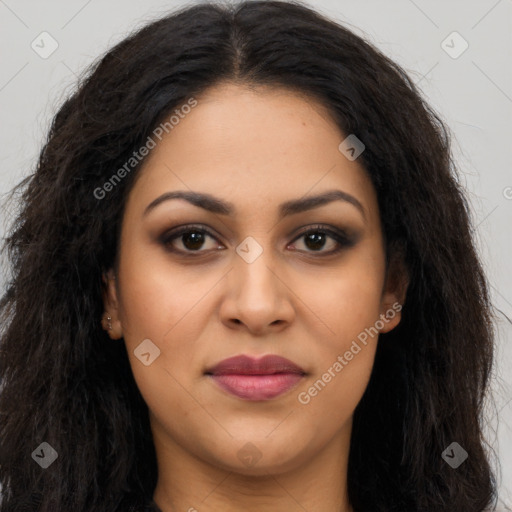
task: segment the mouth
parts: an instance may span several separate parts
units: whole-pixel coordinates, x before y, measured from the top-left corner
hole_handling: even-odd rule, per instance
[[[280,356],[274,355],[269,355],[256,359],[243,355],[233,357],[222,361],[204,373],[223,390],[241,399],[254,401],[269,400],[285,393],[297,385],[304,377],[306,373],[303,369],[291,361]]]

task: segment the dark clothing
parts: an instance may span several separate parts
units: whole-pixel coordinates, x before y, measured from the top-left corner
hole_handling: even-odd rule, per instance
[[[162,512],[162,511],[153,500],[148,501],[150,502],[146,502],[142,504],[132,504],[126,512]]]

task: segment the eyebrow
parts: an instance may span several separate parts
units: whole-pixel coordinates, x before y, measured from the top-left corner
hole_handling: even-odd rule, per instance
[[[305,197],[284,202],[279,206],[278,213],[279,220],[287,216],[311,210],[335,201],[342,201],[353,205],[359,210],[366,221],[365,209],[358,199],[344,191],[338,190],[328,190],[318,195]],[[174,199],[182,199],[196,206],[216,214],[232,216],[236,210],[233,204],[215,197],[210,194],[191,191],[171,191],[163,194],[152,201],[145,209],[143,215],[144,216],[163,202]]]

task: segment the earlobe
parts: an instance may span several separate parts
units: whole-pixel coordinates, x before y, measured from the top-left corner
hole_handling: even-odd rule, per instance
[[[379,330],[380,333],[386,333],[392,330],[400,323],[401,319],[401,312],[403,307],[402,303],[398,300],[392,300],[391,296],[389,302],[383,303],[383,310],[381,311],[380,320],[381,322]],[[396,295],[393,296],[397,299]]]

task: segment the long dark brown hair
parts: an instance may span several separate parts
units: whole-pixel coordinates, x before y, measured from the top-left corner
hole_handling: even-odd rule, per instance
[[[101,273],[114,264],[124,205],[140,163],[100,199],[96,193],[147,139],[161,120],[188,100],[222,81],[254,85],[276,85],[307,94],[326,105],[343,133],[356,135],[366,146],[360,159],[377,192],[388,261],[401,250],[410,280],[400,325],[379,340],[374,369],[367,389],[355,412],[348,468],[349,500],[357,512],[480,512],[496,505],[496,484],[482,430],[482,412],[493,360],[494,321],[486,279],[474,245],[470,209],[451,156],[449,131],[403,69],[358,35],[297,2],[250,1],[231,6],[213,2],[186,7],[143,27],[116,45],[90,68],[56,114],[35,170],[11,191],[20,208],[5,243],[11,268],[1,302],[0,375],[0,481],[3,495],[0,512],[108,512],[129,510],[128,503],[150,504],[157,479],[157,467],[146,407],[133,378],[124,344],[111,342],[99,323],[103,312]],[[456,470],[449,465],[441,454],[454,441],[470,455]],[[44,470],[32,454],[44,441],[56,450],[59,458]]]

